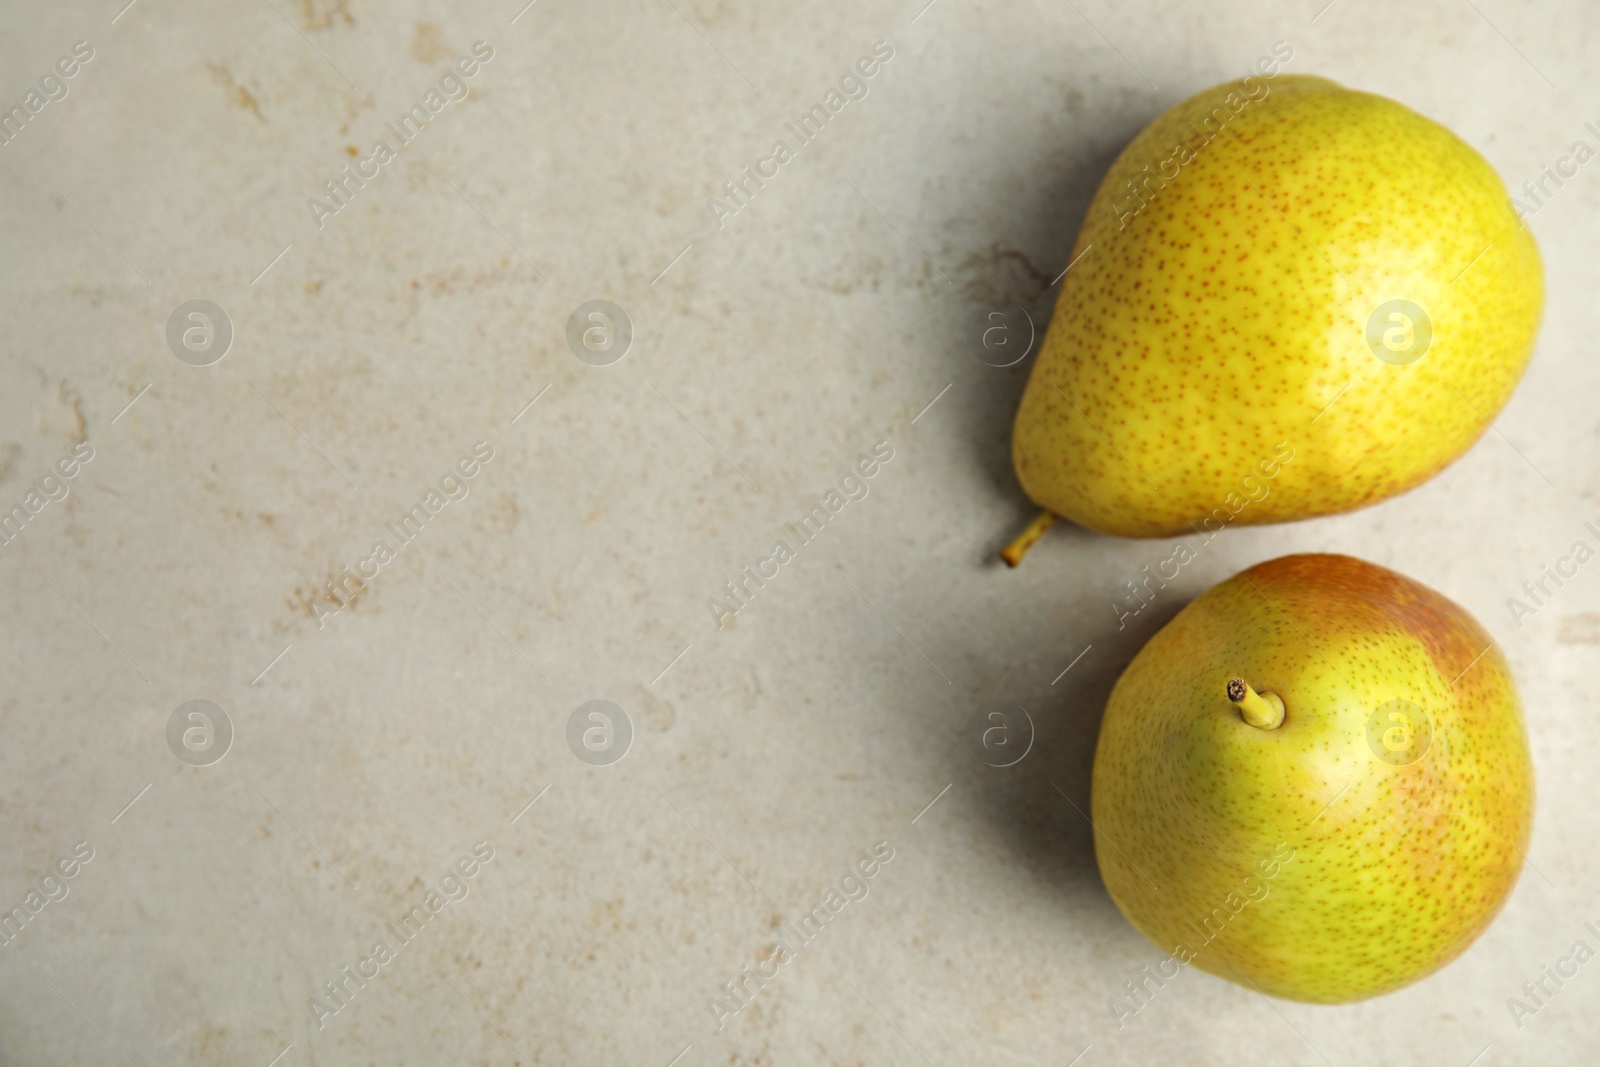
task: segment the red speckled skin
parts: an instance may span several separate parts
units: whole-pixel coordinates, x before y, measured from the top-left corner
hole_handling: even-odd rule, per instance
[[[1013,432],[1013,462],[1023,490],[1041,507],[1096,531],[1136,537],[1176,536],[1213,517],[1211,526],[1291,521],[1366,506],[1420,484],[1463,453],[1504,406],[1530,357],[1544,302],[1539,250],[1512,210],[1504,185],[1480,155],[1445,128],[1394,101],[1313,77],[1285,76],[1215,87],[1176,105],[1139,134],[1113,165],[1086,214],[1056,308],[1018,411]],[[1377,357],[1368,324],[1387,322],[1395,300],[1409,301],[1431,325],[1431,342],[1404,366]],[[1273,461],[1281,443],[1293,453],[1292,463]]]
[[[1466,949],[1505,903],[1519,873],[1531,832],[1534,792],[1532,768],[1514,683],[1500,650],[1467,611],[1420,583],[1372,564],[1340,555],[1292,555],[1260,564],[1206,591],[1152,638],[1119,679],[1108,703],[1095,760],[1091,797],[1099,866],[1110,894],[1129,921],[1165,952],[1194,952],[1193,965],[1276,996],[1328,1004],[1360,999],[1401,987],[1443,966]],[[1374,712],[1400,699],[1419,706],[1432,726],[1431,744],[1416,761],[1398,766],[1378,757],[1368,730]],[[1284,699],[1286,721],[1271,732],[1247,725],[1224,693],[1234,675]]]

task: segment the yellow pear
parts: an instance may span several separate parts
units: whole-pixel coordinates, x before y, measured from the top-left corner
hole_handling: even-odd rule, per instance
[[[1167,954],[1160,972],[1170,978],[1187,964],[1274,996],[1331,1004],[1374,996],[1417,980],[1460,955],[1500,911],[1518,875],[1531,832],[1534,781],[1519,703],[1509,668],[1495,643],[1465,610],[1429,588],[1381,567],[1342,555],[1287,556],[1257,565],[1206,591],[1156,634],[1128,666],[1109,698],[1094,762],[1091,805],[1099,867],[1113,900],[1133,925]]]
[[[1100,532],[1154,538],[1227,525],[1289,521],[1357,509],[1418,485],[1466,451],[1505,404],[1531,353],[1543,307],[1543,269],[1534,240],[1517,216],[1501,181],[1478,153],[1442,126],[1391,100],[1307,75],[1226,83],[1185,100],[1147,126],[1114,162],[1087,211],[1055,311],[1016,416],[1012,458],[1023,489],[1046,511]]]

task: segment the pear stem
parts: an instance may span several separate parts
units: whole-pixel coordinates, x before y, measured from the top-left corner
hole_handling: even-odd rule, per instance
[[[1009,567],[1016,567],[1027,553],[1058,520],[1058,516],[1047,510],[1041,512],[1018,537],[1001,551],[1000,556]]]
[[[1245,722],[1258,728],[1269,730],[1278,728],[1285,719],[1285,705],[1278,695],[1271,692],[1259,693],[1241,678],[1232,678],[1227,685],[1227,694],[1230,701],[1237,705]]]

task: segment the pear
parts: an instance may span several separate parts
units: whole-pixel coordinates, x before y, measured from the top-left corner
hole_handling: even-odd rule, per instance
[[[1360,508],[1419,485],[1465,452],[1506,403],[1531,354],[1543,306],[1543,273],[1537,248],[1487,161],[1450,131],[1394,101],[1308,75],[1225,83],[1179,103],[1146,127],[1117,158],[1087,210],[1052,319],[1014,421],[1013,460],[1022,488],[1046,512],[1104,533],[1161,538],[1199,529],[1297,520]]]
[[[1468,612],[1433,590],[1379,566],[1341,555],[1309,554],[1263,562],[1206,591],[1156,634],[1127,667],[1109,698],[1095,756],[1090,800],[1099,867],[1109,893],[1129,922],[1177,962],[1161,964],[1169,977],[1185,963],[1272,996],[1334,1004],[1369,997],[1410,984],[1458,957],[1489,924],[1514,886],[1529,842],[1534,795],[1531,763],[1512,675],[1499,649]]]

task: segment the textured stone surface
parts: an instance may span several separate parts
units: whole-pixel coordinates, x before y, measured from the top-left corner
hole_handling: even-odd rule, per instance
[[[80,841],[94,856],[0,953],[0,1063],[197,1064],[349,1064],[667,1063],[692,1064],[1039,1064],[1149,1062],[1300,1064],[1406,1062],[1579,1063],[1592,1049],[1600,976],[1589,963],[1518,1029],[1505,1003],[1600,923],[1594,667],[1600,644],[1600,570],[1587,563],[1517,624],[1506,604],[1596,526],[1595,168],[1586,164],[1529,219],[1547,266],[1547,316],[1528,372],[1495,425],[1460,461],[1417,490],[1353,515],[1220,534],[1138,611],[1124,584],[1173,556],[1175,542],[1117,540],[1058,526],[1014,572],[992,558],[1033,512],[1011,473],[1009,431],[1029,365],[986,367],[966,340],[974,315],[1017,302],[1043,327],[1083,212],[1111,160],[1153,116],[1292,41],[1291,66],[1402,101],[1474,144],[1515,190],[1592,135],[1596,14],[1584,5],[1332,5],[1172,3],[1143,13],[1109,4],[568,2],[442,8],[358,0],[201,5],[7,6],[0,36],[0,102],[15,103],[80,39],[96,54],[0,153],[0,507],[10,509],[82,438],[96,454],[1,552],[0,907],[16,905]],[[1163,955],[1119,916],[1101,884],[1084,815],[1099,715],[1118,672],[1186,599],[1245,566],[1293,551],[1345,551],[1409,574],[1462,604],[1501,642],[1524,695],[1540,798],[1528,869],[1502,915],[1464,957],[1414,988],[1345,1008],[1271,1002],[1190,970],[1118,1030],[1107,1002]],[[306,204],[483,39],[495,50],[470,85],[319,229]],[[743,1010],[718,1029],[708,1005],[883,840],[895,854]],[[895,454],[724,628],[706,608],[882,440]],[[496,850],[453,901],[319,1029],[309,1005],[483,841]],[[719,229],[705,201],[762,159],[882,39],[894,56]],[[495,455],[337,614],[319,596],[482,440]],[[207,368],[178,361],[164,338],[173,309],[196,298],[220,304],[235,326],[231,351]],[[626,359],[595,368],[567,349],[567,317],[595,298],[624,306],[636,333]],[[1037,727],[1028,755],[1004,769],[977,760],[962,733],[985,703],[1020,702]],[[215,766],[185,766],[166,745],[173,710],[197,698],[226,709],[235,738]],[[568,717],[595,698],[626,709],[634,740],[621,762],[597,768],[568,749]]]

